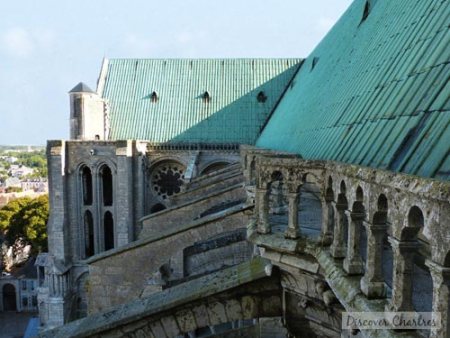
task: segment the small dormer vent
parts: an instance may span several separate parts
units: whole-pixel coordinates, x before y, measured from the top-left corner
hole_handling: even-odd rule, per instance
[[[261,103],[263,103],[267,100],[267,96],[265,95],[264,91],[260,91],[257,96],[257,101]]]
[[[369,1],[366,1],[364,8],[363,15],[361,20],[360,25],[367,19],[370,13],[371,9],[371,5]]]
[[[151,102],[156,103],[158,101],[159,97],[157,92],[155,91],[153,91],[150,96]]]
[[[205,103],[209,103],[211,99],[211,96],[209,92],[207,91],[205,91],[202,96],[203,102]]]

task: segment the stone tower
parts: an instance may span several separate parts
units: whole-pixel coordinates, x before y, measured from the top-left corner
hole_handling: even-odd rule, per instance
[[[69,92],[70,100],[70,138],[74,140],[105,140],[105,132],[104,113],[105,107],[104,102],[97,93],[92,90],[84,83],[81,82]]]

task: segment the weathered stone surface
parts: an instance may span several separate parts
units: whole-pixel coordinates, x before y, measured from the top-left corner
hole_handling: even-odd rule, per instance
[[[249,319],[256,318],[260,315],[264,315],[264,310],[273,313],[274,309],[261,306],[264,298],[268,298],[270,303],[273,304],[272,296],[280,292],[277,276],[268,277],[266,267],[268,262],[260,257],[249,262],[213,273],[173,287],[143,299],[119,306],[107,312],[94,314],[86,318],[43,333],[41,337],[66,337],[78,336],[82,337],[97,334],[103,334],[104,331],[119,330],[125,334],[134,334],[138,331],[150,327],[155,337],[172,337],[184,332],[183,327],[189,332],[193,330],[192,324],[188,325],[186,321],[195,317],[195,328],[230,322],[227,316],[225,305],[230,300],[240,301],[245,308],[240,319]],[[183,320],[177,318],[178,314],[185,315]],[[280,315],[281,310],[277,308],[277,315]]]
[[[210,321],[208,315],[208,311],[205,305],[204,304],[200,304],[192,307],[192,311],[195,317],[196,322],[198,327],[203,328],[201,327],[206,327],[208,326]]]
[[[194,313],[189,309],[185,309],[187,310],[183,310],[176,312],[175,316],[178,324],[182,332],[187,332],[194,331],[197,327],[197,322],[196,324]]]
[[[218,191],[214,191],[207,195],[203,194],[196,200],[189,201],[182,205],[179,205],[145,217],[140,221],[142,224],[142,230],[139,235],[139,239],[155,236],[165,232],[169,229],[177,229],[181,223],[185,224],[200,218],[201,214],[210,208],[219,205],[225,201],[245,201],[246,195],[242,182],[238,184],[230,187],[227,187]]]
[[[243,318],[246,319],[250,319],[258,317],[258,305],[256,299],[250,296],[245,296],[241,299],[241,303]]]
[[[258,277],[280,269],[281,283],[274,286],[272,279],[260,284],[254,278],[254,267],[234,269],[234,274],[216,274],[187,282],[154,295],[133,305],[97,318],[97,323],[87,320],[84,327],[73,326],[78,333],[86,329],[96,334],[102,330],[119,330],[131,336],[142,335],[146,328],[140,321],[161,323],[161,336],[181,333],[225,322],[283,314],[290,330],[296,329],[292,323],[297,321],[299,326],[324,336],[332,336],[340,333],[340,313],[345,310],[358,312],[383,311],[388,302],[393,310],[412,310],[413,256],[423,253],[417,250],[418,238],[425,246],[423,252],[429,252],[427,265],[433,273],[433,309],[444,314],[448,329],[448,279],[450,224],[449,200],[450,192],[448,183],[410,177],[405,175],[329,162],[306,161],[293,156],[266,152],[246,156],[245,178],[248,184],[256,184],[256,214],[253,220],[244,212],[233,209],[237,218],[225,213],[212,220],[180,226],[177,232],[168,232],[149,240],[140,241],[98,256],[88,261],[92,265],[90,292],[99,295],[92,305],[97,310],[135,298],[136,286],[145,282],[148,275],[141,267],[152,263],[156,269],[172,258],[178,257],[178,270],[183,270],[185,262],[172,249],[184,248],[220,232],[232,229],[245,218],[250,241],[260,247],[260,253],[274,264],[257,271]],[[298,222],[298,209],[296,191],[306,184],[316,184],[319,204],[328,209],[320,213],[326,225],[325,235],[335,241],[329,250],[321,238],[310,238]],[[284,177],[287,189],[280,189],[279,202],[290,201],[286,224],[291,231],[286,239],[284,229],[271,226],[269,212],[274,209],[272,197],[267,195],[275,173]],[[394,250],[394,274],[392,299],[371,299],[385,297],[386,291],[382,259],[384,238],[388,232],[391,237],[390,245]],[[363,332],[366,337],[396,337],[398,333],[388,330]],[[208,261],[203,251],[189,256],[192,265],[199,266]],[[367,243],[361,242],[361,222],[367,231]],[[361,258],[366,251],[365,277],[357,276],[363,272]],[[434,330],[432,337],[446,336],[448,332]],[[55,240],[64,241],[63,232],[55,233]],[[61,309],[55,306],[55,310],[61,318]],[[401,333],[406,337],[416,334]]]
[[[243,315],[241,305],[239,301],[231,299],[226,301],[225,306],[226,315],[229,321],[234,321],[239,320],[243,318]]]
[[[163,328],[163,326],[161,322],[160,321],[157,321],[150,323],[149,326],[154,336],[159,338],[160,337],[165,338],[163,337],[167,337],[167,336]]]
[[[168,337],[175,337],[181,334],[181,332],[175,317],[169,315],[162,318],[161,317],[161,322],[165,332]]]
[[[231,231],[243,226],[250,218],[241,207],[236,207],[223,214],[211,216],[179,228],[175,231],[168,231],[159,237],[138,241],[111,252],[109,255],[105,254],[97,256],[89,262],[94,268],[90,274],[90,278],[94,278],[108,293],[108,297],[104,298],[104,290],[97,294],[95,289],[89,291],[89,312],[93,313],[105,310],[115,305],[121,304],[138,298],[144,289],[146,282],[159,267],[166,263],[178,251],[182,248],[192,245],[201,238],[208,238],[216,235],[219,229],[224,232]],[[102,273],[110,270],[111,274]]]
[[[211,325],[216,325],[229,322],[228,318],[227,318],[224,304],[220,302],[215,302],[211,304],[208,304],[207,308],[209,320]]]

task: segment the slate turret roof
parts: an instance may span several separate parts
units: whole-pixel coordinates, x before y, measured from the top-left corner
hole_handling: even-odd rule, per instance
[[[93,90],[88,87],[85,83],[81,82],[80,82],[73,88],[68,92],[71,93],[95,93]]]

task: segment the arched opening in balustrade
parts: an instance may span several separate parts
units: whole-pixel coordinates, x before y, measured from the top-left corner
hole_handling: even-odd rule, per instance
[[[388,201],[385,195],[384,194],[380,194],[380,195],[377,202],[377,210],[380,212],[387,212],[388,210]]]
[[[401,234],[401,241],[417,241],[418,245],[414,252],[414,259],[412,279],[412,299],[414,310],[418,312],[428,312],[432,311],[432,300],[433,284],[431,275],[428,267],[425,263],[425,260],[430,258],[430,249],[426,239],[422,234],[425,224],[425,219],[422,210],[416,206],[410,208],[408,215],[407,226],[404,228]]]
[[[342,180],[340,184],[340,193],[344,195],[346,195],[346,184],[344,180]]]
[[[362,186],[358,186],[356,190],[356,195],[355,197],[357,202],[363,203],[364,199],[364,193],[362,188],[360,187]]]
[[[113,216],[111,212],[107,211],[104,215],[104,248],[105,250],[109,250],[114,248],[114,223]]]
[[[359,253],[364,263],[367,261],[367,234],[365,226],[363,222],[359,221],[360,222],[357,222],[358,229],[356,230],[359,232],[358,245]],[[362,202],[363,201],[355,201],[352,207],[352,214],[354,215],[358,215],[358,217],[365,218],[366,210]]]
[[[323,238],[328,242],[325,244],[329,245],[331,243],[328,241],[332,240],[334,230],[335,222],[335,211],[332,202],[335,201],[335,194],[333,188],[333,181],[331,176],[328,177],[328,182],[327,187],[325,191],[325,197],[324,195],[326,206],[326,213],[327,211],[326,217],[325,215],[327,222],[328,223],[323,225],[326,226],[326,230],[327,234],[324,234],[329,238]]]
[[[287,192],[285,184],[283,174],[279,171],[274,171],[271,176],[271,181],[269,185],[269,221],[272,227],[272,231],[283,231],[286,229],[288,222],[288,202],[286,196]]]
[[[94,240],[95,236],[94,231],[94,223],[92,213],[88,210],[87,210],[84,215],[84,232],[85,246],[84,250],[85,258],[91,257],[91,256],[95,254],[95,247]]]
[[[393,271],[393,253],[391,245],[388,240],[388,238],[391,233],[390,224],[388,220],[388,202],[387,198],[384,194],[380,194],[377,201],[377,210],[373,217],[372,224],[383,229],[381,252],[376,255],[381,254],[382,260],[382,272],[383,280],[387,288],[386,291],[386,297],[390,298],[392,293]]]
[[[346,195],[346,185],[344,181],[341,181],[340,186],[340,192],[337,197],[336,207],[335,214],[335,223],[333,235],[333,242],[330,248],[330,252],[333,258],[344,258],[347,256],[348,236],[348,230],[349,220],[347,216],[348,206],[348,201]]]
[[[302,234],[312,238],[316,238],[320,237],[322,225],[322,218],[323,216],[322,211],[321,190],[317,182],[317,178],[311,174],[306,174],[303,178],[303,183],[300,189],[300,195],[298,209],[298,218],[300,226],[300,230]]]
[[[348,202],[348,201],[345,194],[341,192],[338,196],[337,202],[336,204],[337,212],[337,216],[341,218],[342,218],[342,223],[343,229],[342,227],[344,238],[344,243],[346,247],[348,240],[348,223],[349,221],[347,216],[348,215],[344,212],[349,209]]]
[[[100,168],[99,172],[101,180],[100,179],[101,185],[101,190],[103,206],[112,206],[113,204],[113,178],[111,170],[107,165],[104,165]]]
[[[360,185],[356,190],[356,197],[355,195],[356,200],[352,207],[352,213],[360,214],[365,216],[362,217],[366,218],[366,209],[364,205],[364,192]],[[363,222],[360,222],[359,227],[360,236],[359,237],[359,248],[361,257],[364,263],[367,261],[367,233],[366,228]]]
[[[256,183],[256,163],[255,156],[251,156],[251,160],[248,168],[247,169],[249,170],[248,175],[249,175],[250,185],[255,185]]]
[[[92,175],[91,171],[87,166],[83,166],[80,171],[81,175],[81,187],[82,191],[83,205],[92,205],[93,199],[92,177]]]

